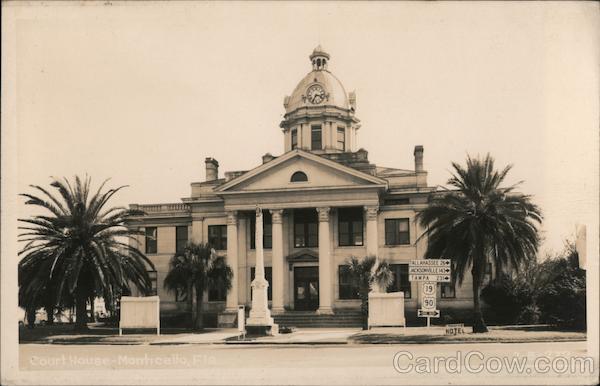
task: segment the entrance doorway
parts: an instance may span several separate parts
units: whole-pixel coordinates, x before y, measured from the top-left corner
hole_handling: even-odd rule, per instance
[[[294,267],[294,309],[296,310],[313,311],[318,309],[319,305],[319,278],[318,267]]]

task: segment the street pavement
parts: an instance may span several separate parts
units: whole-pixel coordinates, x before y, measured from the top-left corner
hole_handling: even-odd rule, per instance
[[[595,384],[598,378],[597,363],[587,370],[584,360],[577,362],[575,358],[586,358],[586,342],[534,343],[439,344],[319,345],[236,345],[206,344],[164,345],[79,345],[21,344],[19,348],[19,360],[21,371],[21,381],[26,383],[81,384],[138,384],[145,381],[155,384],[325,384],[331,385],[346,384],[472,384],[481,385],[526,383],[543,384]],[[524,361],[521,369],[509,365],[515,360]]]

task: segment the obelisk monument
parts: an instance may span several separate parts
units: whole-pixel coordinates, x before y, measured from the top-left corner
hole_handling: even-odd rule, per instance
[[[275,324],[268,306],[268,282],[265,278],[263,243],[263,222],[262,209],[257,206],[256,210],[255,235],[255,257],[256,261],[255,270],[255,277],[251,284],[252,292],[252,303],[249,317],[246,322],[246,329],[248,334],[257,335],[274,335],[278,333],[278,326]]]

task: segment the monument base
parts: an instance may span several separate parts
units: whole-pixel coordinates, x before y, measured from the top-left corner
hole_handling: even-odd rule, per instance
[[[238,315],[236,311],[230,311],[226,310],[226,311],[219,313],[217,317],[217,327],[220,328],[233,328],[237,327],[237,317]]]
[[[278,324],[273,324],[271,325],[246,325],[246,336],[272,336],[278,334]]]
[[[368,323],[368,327],[393,327],[406,326],[404,311],[404,293],[402,292],[383,293],[375,292],[370,292],[368,296],[369,298]]]

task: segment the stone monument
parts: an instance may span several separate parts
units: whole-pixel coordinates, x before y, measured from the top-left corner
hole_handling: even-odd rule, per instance
[[[262,209],[258,207],[256,209],[255,244],[256,262],[255,273],[255,277],[251,284],[252,292],[252,303],[249,317],[246,321],[246,330],[249,335],[276,335],[278,332],[278,325],[274,323],[271,313],[268,307],[268,282],[265,278],[264,267],[263,238],[263,224]]]

